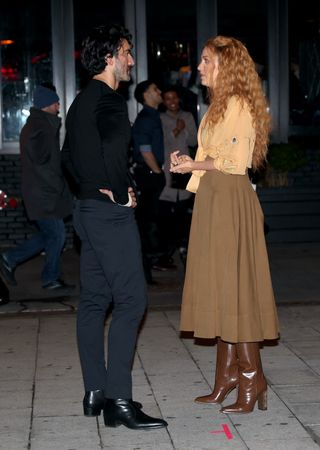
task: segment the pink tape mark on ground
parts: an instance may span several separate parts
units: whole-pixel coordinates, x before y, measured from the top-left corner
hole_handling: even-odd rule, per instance
[[[223,429],[226,435],[227,439],[233,439],[232,433],[231,432],[227,424],[222,424]]]
[[[217,434],[224,433],[226,436],[228,440],[234,439],[228,425],[226,424],[222,424],[222,430],[210,431],[211,434]]]

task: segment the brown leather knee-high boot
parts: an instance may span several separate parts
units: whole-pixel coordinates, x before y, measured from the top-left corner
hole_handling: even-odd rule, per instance
[[[260,356],[259,343],[255,342],[251,342],[249,343],[238,343],[236,344],[239,368],[239,378],[238,397],[236,403],[222,408],[221,412],[228,414],[229,413],[251,413],[253,410],[257,401],[259,410],[267,410],[267,384],[263,372],[261,360]]]
[[[236,344],[229,343],[222,341],[219,337],[217,345],[216,371],[214,388],[212,393],[208,395],[195,398],[195,402],[202,403],[222,403],[224,399],[238,384],[238,364],[236,350]]]

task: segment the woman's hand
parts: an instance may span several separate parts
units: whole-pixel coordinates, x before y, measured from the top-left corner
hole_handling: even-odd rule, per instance
[[[172,153],[171,152],[170,158],[171,162],[170,167],[170,172],[177,173],[182,173],[180,174],[188,173],[194,170],[194,163],[193,159],[189,156],[184,154],[182,155],[178,155],[180,151],[176,151]]]
[[[175,151],[170,154],[170,164],[171,162],[170,166],[176,166],[179,162],[179,158],[178,153],[179,155],[179,150]]]

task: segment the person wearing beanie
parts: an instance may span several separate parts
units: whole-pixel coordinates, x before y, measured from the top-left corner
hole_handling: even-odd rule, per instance
[[[55,91],[56,90],[40,85],[38,86],[37,86],[34,92],[33,101],[34,107],[38,108],[39,109],[44,109],[52,106],[56,109],[56,113],[60,112],[59,111],[59,97]]]
[[[25,208],[29,219],[34,222],[38,230],[33,236],[16,247],[5,252],[0,255],[0,271],[8,285],[16,285],[15,270],[17,266],[44,251],[45,255],[45,261],[41,276],[42,287],[48,291],[56,292],[60,295],[69,294],[75,287],[67,284],[61,278],[60,259],[65,240],[65,227],[63,218],[71,214],[73,200],[62,172],[60,154],[59,135],[61,120],[58,116],[59,108],[59,97],[53,88],[41,85],[35,87],[34,96],[34,105],[30,110],[30,114],[20,134],[20,144],[22,179],[21,189]]]

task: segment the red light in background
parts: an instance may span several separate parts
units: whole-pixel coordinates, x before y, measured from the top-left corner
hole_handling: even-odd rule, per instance
[[[14,81],[18,80],[18,70],[14,68],[10,67],[2,67],[1,70],[1,72],[3,79]]]
[[[43,53],[43,54],[38,55],[32,58],[31,61],[32,64],[36,64],[42,60],[48,57],[48,54],[47,53]]]

